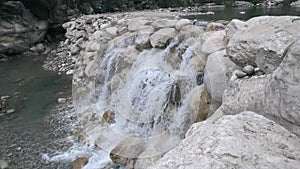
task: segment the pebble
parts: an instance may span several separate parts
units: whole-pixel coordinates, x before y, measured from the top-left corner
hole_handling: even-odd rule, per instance
[[[61,104],[65,103],[67,100],[66,98],[58,98],[58,103]]]
[[[243,72],[250,76],[254,74],[255,70],[254,72],[254,67],[252,65],[249,65],[245,66],[242,70]]]
[[[235,75],[239,78],[243,78],[244,77],[248,75],[244,72],[242,71],[241,71],[236,71]]]
[[[15,112],[15,109],[9,109],[5,112],[8,114],[11,114]]]

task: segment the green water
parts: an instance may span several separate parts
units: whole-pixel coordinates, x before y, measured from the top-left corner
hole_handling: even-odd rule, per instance
[[[208,8],[203,10],[203,12],[207,12],[210,11],[214,12],[214,15],[193,15],[185,16],[185,18],[194,19],[204,20],[206,21],[227,20],[238,19],[243,20],[247,20],[253,17],[265,15],[275,16],[282,15],[295,15],[300,16],[300,8],[295,7],[283,6],[281,7],[272,7],[268,8],[264,7],[242,8],[211,8],[213,9]],[[242,15],[241,12],[246,12]]]
[[[32,127],[39,127],[41,120],[46,114],[55,104],[58,97],[70,96],[71,78],[66,76],[58,75],[56,73],[43,70],[42,66],[43,62],[44,56],[17,56],[12,59],[6,62],[0,63],[0,96],[10,96],[8,108],[16,109],[16,112],[10,116],[8,126],[21,127],[25,126]],[[1,125],[1,118],[0,123]]]

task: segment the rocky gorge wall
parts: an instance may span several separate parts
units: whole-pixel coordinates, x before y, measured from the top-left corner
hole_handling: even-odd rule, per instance
[[[265,16],[253,18],[247,21],[233,20],[229,24],[217,23],[210,23],[206,25],[177,17],[171,16],[167,13],[144,12],[109,15],[94,15],[84,16],[64,24],[67,38],[54,53],[56,57],[48,62],[59,66],[55,69],[73,75],[73,98],[83,130],[77,132],[82,144],[76,145],[69,153],[74,159],[83,156],[89,158],[85,168],[103,168],[107,167],[144,168],[153,165],[153,168],[199,168],[235,167],[250,168],[298,168],[300,161],[299,118],[299,81],[297,77],[299,70],[299,22],[300,18],[295,16]]]

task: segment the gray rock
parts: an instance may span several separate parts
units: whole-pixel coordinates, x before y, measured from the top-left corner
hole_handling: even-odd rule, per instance
[[[200,27],[193,25],[187,25],[183,27],[182,28],[180,31],[178,35],[178,39],[181,41],[185,39],[187,39],[191,37],[197,37],[202,33],[204,32],[200,29]]]
[[[228,57],[224,57],[226,54],[225,50],[222,50],[209,55],[206,63],[204,77],[204,83],[205,87],[213,100],[215,100],[219,102],[222,102],[223,93],[233,72],[237,67]]]
[[[239,70],[235,71],[234,75],[235,73],[236,77],[241,78],[248,76],[246,75],[248,74],[242,71]]]
[[[276,123],[260,115],[250,112],[243,112],[236,115],[228,115],[199,123],[194,124],[187,133],[185,139],[176,147],[164,155],[165,156],[147,169],[154,169],[158,168],[162,169],[181,168],[199,168],[203,169],[220,168],[243,168],[247,169],[254,168],[269,168],[280,169],[284,168],[297,169],[300,164],[300,143],[299,138]]]
[[[140,29],[140,28],[144,26],[148,23],[150,22],[145,18],[143,17],[139,17],[137,18],[131,19],[128,24],[128,30],[131,31],[136,31]]]
[[[234,20],[231,20],[225,29],[226,33],[226,37],[227,39],[231,39],[234,34],[240,29],[244,26],[245,22],[243,21],[241,21],[237,19],[232,19]]]
[[[246,66],[241,70],[244,72],[248,75],[250,76],[254,74],[255,71],[253,66],[252,65],[248,65]]]
[[[150,26],[145,26],[143,27],[138,31],[137,36],[135,40],[135,45],[136,43],[137,48],[141,49],[150,48],[151,46],[150,41],[150,37],[154,32],[155,31],[154,27]]]
[[[188,19],[182,19],[178,21],[177,22],[175,25],[175,27],[178,31],[182,28],[187,25],[191,25],[193,23]]]
[[[152,26],[156,29],[166,28],[170,28],[175,27],[175,26],[177,22],[177,20],[163,19],[158,19],[160,20],[155,20],[152,24]]]
[[[47,32],[48,27],[48,23],[45,21],[40,21],[31,14],[23,5],[20,1],[10,1],[8,2],[4,2],[1,7],[0,14],[1,15],[0,22],[0,53],[15,54],[29,49],[31,45],[42,40]]]
[[[150,40],[152,47],[157,48],[162,48],[166,46],[170,41],[172,39],[175,37],[176,37],[177,33],[178,33],[175,28],[165,28],[161,29],[156,32],[150,36]]]
[[[201,39],[203,43],[201,48],[202,52],[207,53],[205,54],[210,54],[220,50],[225,49],[227,45],[227,41],[225,37],[225,30],[220,30],[222,31],[215,31],[207,32],[203,35]]]
[[[0,169],[9,169],[9,166],[7,162],[3,160],[0,160]]]
[[[281,64],[272,74],[259,76],[252,76],[251,78],[239,80],[237,79],[232,79],[224,93],[222,106],[224,114],[235,114],[245,110],[253,111],[265,116],[270,119],[275,121],[290,131],[300,136],[300,114],[299,116],[300,106],[299,82],[300,64],[294,64],[300,62],[300,39],[288,48],[287,52]]]
[[[233,62],[240,66],[252,65],[258,67],[266,73],[270,73],[277,68],[282,61],[285,49],[293,42],[300,37],[299,22],[293,20],[300,18],[295,16],[261,16],[249,20],[239,29],[236,32],[229,41],[227,48],[227,53]]]

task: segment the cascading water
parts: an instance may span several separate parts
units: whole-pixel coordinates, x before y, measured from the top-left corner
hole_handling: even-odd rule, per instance
[[[94,101],[89,102],[85,100],[85,107],[94,112],[99,121],[89,124],[85,132],[88,145],[74,145],[69,152],[52,157],[51,160],[58,160],[68,158],[73,159],[81,153],[89,157],[89,162],[84,168],[88,169],[95,168],[103,168],[110,160],[109,156],[121,156],[130,159],[145,158],[149,158],[162,155],[178,144],[183,138],[188,128],[195,122],[196,116],[188,110],[188,101],[194,90],[197,85],[197,71],[192,68],[190,61],[193,55],[195,55],[194,46],[188,46],[185,40],[180,41],[175,37],[165,49],[152,48],[143,50],[136,55],[130,56],[126,55],[126,50],[131,47],[134,43],[130,40],[120,45],[109,44],[97,72],[94,90],[90,91],[90,96],[95,96]],[[111,150],[124,141],[129,144],[140,144],[142,150],[137,153],[122,151],[115,154],[111,154]],[[200,36],[194,40],[200,43]],[[178,60],[178,62],[170,63],[170,60]],[[134,145],[131,149],[135,152]]]

